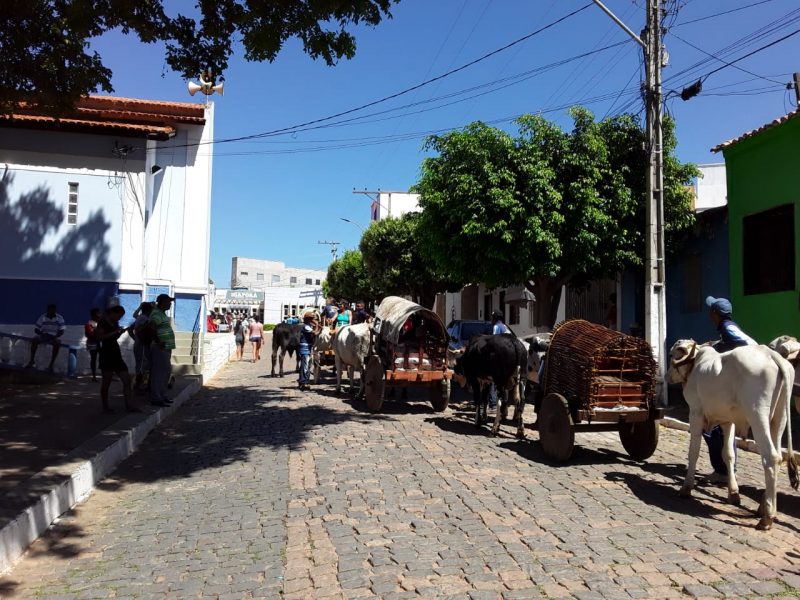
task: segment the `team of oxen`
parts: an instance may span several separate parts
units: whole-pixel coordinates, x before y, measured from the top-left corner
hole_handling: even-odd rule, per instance
[[[776,516],[778,472],[784,459],[780,448],[784,433],[788,431],[786,459],[791,487],[798,490],[798,464],[793,452],[791,432],[791,402],[796,367],[800,361],[800,342],[789,336],[781,336],[768,345],[746,346],[721,354],[709,344],[699,345],[691,340],[680,340],[673,345],[666,379],[668,383],[680,383],[690,410],[689,422],[690,436],[688,467],[680,495],[689,496],[692,491],[703,432],[719,424],[724,434],[723,458],[728,468],[728,502],[737,505],[741,502],[734,467],[734,448],[736,431],[744,438],[750,429],[760,454],[765,474],[765,490],[758,511],[758,529],[770,529]],[[518,438],[524,437],[523,411],[527,393],[538,381],[540,366],[549,344],[549,334],[541,334],[523,342],[512,334],[476,336],[455,362],[454,380],[472,389],[475,408],[475,424],[480,426],[487,421],[487,407],[492,384],[497,392],[498,406],[491,432],[496,436],[510,406],[514,407],[513,420]],[[335,335],[325,326],[318,336],[313,350],[314,382],[319,382],[321,357],[326,350],[333,349],[337,379],[336,390],[340,393],[342,373],[347,369],[351,394],[354,386],[354,373],[357,369],[362,377],[357,396],[363,395],[363,369],[370,347],[370,325],[362,324],[341,328]],[[300,325],[280,324],[273,331],[272,354],[272,376],[277,362],[282,377],[285,353],[291,355],[299,347]],[[800,412],[800,395],[795,398],[796,411]]]

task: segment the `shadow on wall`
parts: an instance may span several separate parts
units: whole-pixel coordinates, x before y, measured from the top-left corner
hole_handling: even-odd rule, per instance
[[[114,280],[117,276],[115,269],[108,263],[109,247],[104,238],[111,225],[100,212],[94,212],[80,224],[70,228],[51,251],[42,251],[42,241],[60,229],[66,217],[63,204],[52,200],[48,188],[41,186],[20,195],[16,202],[12,202],[9,193],[14,176],[6,169],[0,178],[0,254],[12,270],[30,277],[48,277],[70,279]]]

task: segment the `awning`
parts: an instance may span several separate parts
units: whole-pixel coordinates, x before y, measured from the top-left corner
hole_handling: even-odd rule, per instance
[[[531,302],[535,302],[536,300],[535,295],[526,288],[523,287],[516,290],[507,292],[505,299],[506,304],[509,304],[522,307],[526,307]]]

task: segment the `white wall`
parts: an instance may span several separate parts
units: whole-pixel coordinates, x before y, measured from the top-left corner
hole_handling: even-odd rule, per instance
[[[231,287],[245,287],[252,290],[260,290],[270,287],[278,287],[320,285],[327,275],[325,270],[297,267],[287,267],[284,262],[278,261],[240,257],[232,257]],[[306,283],[307,279],[311,279],[311,283]],[[292,278],[297,279],[293,284]]]
[[[236,348],[234,336],[229,333],[213,333],[205,335],[203,346],[203,365],[202,372],[204,384],[214,378],[218,373],[230,360],[235,354]]]
[[[416,193],[400,192],[379,192],[377,199],[378,204],[377,211],[379,220],[389,217],[397,218],[408,212],[420,212],[419,199],[420,195]]]
[[[0,163],[0,178],[7,169],[9,203],[0,213],[0,253],[4,258],[0,263],[0,277],[13,278],[115,281],[121,270],[123,220],[122,215],[125,198],[125,180],[109,170],[46,167],[14,163]],[[70,183],[78,183],[78,203],[77,224],[67,223],[67,209]]]
[[[727,205],[727,185],[725,163],[713,164],[697,165],[702,175],[697,180],[695,186],[695,211],[701,211],[713,208],[722,207]]]

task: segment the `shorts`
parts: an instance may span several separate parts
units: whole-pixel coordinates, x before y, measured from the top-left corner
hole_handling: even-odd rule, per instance
[[[50,344],[54,346],[60,346],[61,342],[60,338],[48,334],[44,334],[35,335],[33,340],[40,344]]]
[[[237,334],[235,337],[235,341],[236,345],[243,346],[245,342],[244,336],[240,335],[242,334]]]
[[[252,336],[249,338],[251,342],[259,342],[262,340],[261,336]]]

